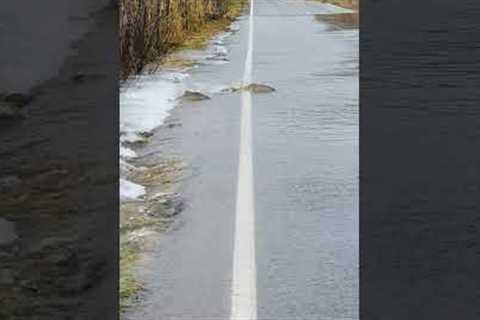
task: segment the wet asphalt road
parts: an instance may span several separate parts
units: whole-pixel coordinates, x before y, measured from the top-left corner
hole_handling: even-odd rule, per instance
[[[256,0],[253,63],[253,82],[269,84],[277,89],[274,93],[253,96],[253,162],[256,216],[255,221],[258,319],[312,319],[327,320],[358,319],[358,30],[355,16],[350,14],[331,14],[338,11],[331,6],[311,1]],[[127,319],[229,319],[230,312],[232,268],[241,99],[239,94],[217,94],[210,100],[185,103],[175,109],[167,122],[177,126],[164,126],[157,131],[148,146],[137,152],[147,158],[177,155],[183,158],[188,165],[180,191],[186,201],[186,209],[152,252],[144,268],[147,284],[144,304],[126,315]],[[193,71],[189,81],[192,87],[214,88],[240,82],[243,74],[248,30],[247,16],[239,20],[240,30],[225,40],[230,64],[201,66]]]

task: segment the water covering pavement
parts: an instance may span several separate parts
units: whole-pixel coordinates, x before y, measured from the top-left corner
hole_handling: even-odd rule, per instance
[[[253,63],[253,81],[270,85],[277,90],[273,93],[253,96],[253,157],[256,215],[256,246],[258,319],[358,319],[358,30],[355,16],[333,6],[311,1],[256,0]],[[169,231],[163,235],[158,246],[148,253],[149,258],[142,268],[146,282],[145,301],[125,315],[129,319],[229,319],[231,286],[241,95],[234,93],[222,93],[221,89],[241,82],[249,27],[245,16],[238,21],[238,31],[211,44],[211,49],[220,43],[226,50],[220,50],[229,63],[204,63],[191,70],[188,78],[183,85],[209,93],[212,100],[180,103],[166,120],[166,124],[157,130],[148,145],[134,150],[142,161],[151,162],[158,158],[175,155],[181,157],[188,166],[179,190],[186,201],[186,208]],[[190,51],[190,57],[202,53]]]
[[[341,14],[336,21],[333,15],[260,17],[256,20],[254,78],[256,82],[268,83],[278,90],[274,95],[255,96],[253,101],[254,162],[257,215],[257,257],[258,319],[357,319],[358,287],[358,64],[358,30],[341,26],[346,14]],[[315,11],[315,6],[300,2],[297,6],[295,1],[257,1],[257,12],[281,13]]]

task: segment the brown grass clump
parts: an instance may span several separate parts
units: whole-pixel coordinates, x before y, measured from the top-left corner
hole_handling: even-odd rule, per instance
[[[215,33],[222,30],[236,17],[241,13],[243,7],[249,0],[120,0],[120,42],[121,76],[124,80],[128,75],[140,72],[145,65],[157,60],[173,49],[181,47],[198,47],[202,45]]]

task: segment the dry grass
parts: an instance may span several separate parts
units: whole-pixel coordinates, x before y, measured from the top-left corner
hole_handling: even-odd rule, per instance
[[[120,250],[120,271],[121,275],[120,280],[119,287],[120,307],[122,311],[129,307],[131,304],[131,298],[140,292],[143,288],[143,286],[136,277],[134,267],[137,262],[139,258],[139,249],[132,245],[123,245]]]
[[[189,47],[197,48],[202,46],[213,34],[224,29],[231,21],[241,13],[244,6],[249,0],[120,0],[120,40],[121,74],[122,80],[131,74],[140,72],[146,65],[160,58],[176,48]]]
[[[241,14],[243,9],[248,2],[248,0],[238,0],[236,1],[230,1],[224,14],[214,19],[212,19],[203,24],[202,28],[186,34],[184,41],[181,43],[180,48],[185,48],[196,49],[204,47],[211,38],[216,34],[223,31]]]

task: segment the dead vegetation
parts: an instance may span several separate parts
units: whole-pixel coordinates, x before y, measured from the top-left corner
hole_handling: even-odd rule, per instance
[[[240,12],[247,0],[120,0],[120,41],[121,75],[124,80],[130,74],[140,72],[146,64],[156,60],[175,48],[186,45],[197,46],[211,36],[211,33],[225,27],[227,22],[233,20]]]
[[[175,218],[183,209],[184,203],[180,195],[173,190],[173,186],[179,179],[184,166],[180,160],[170,157],[151,167],[143,167],[130,172],[127,179],[145,186],[150,189],[144,198],[126,202],[120,203],[120,224],[119,228],[120,234],[120,271],[119,286],[120,306],[122,313],[140,301],[140,296],[143,290],[143,283],[138,274],[137,267],[142,262],[142,255],[149,242],[155,241],[156,235],[167,230]]]

